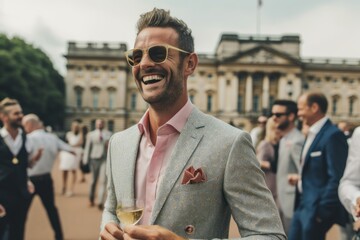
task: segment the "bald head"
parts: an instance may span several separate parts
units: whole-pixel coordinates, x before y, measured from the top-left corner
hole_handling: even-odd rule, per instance
[[[35,114],[28,114],[24,116],[22,120],[22,124],[26,132],[26,133],[30,133],[35,130],[43,128],[42,127],[42,123],[38,116]]]

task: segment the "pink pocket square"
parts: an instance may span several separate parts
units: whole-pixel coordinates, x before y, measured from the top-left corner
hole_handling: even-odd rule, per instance
[[[183,178],[181,183],[186,185],[189,184],[193,184],[197,183],[206,182],[207,179],[205,174],[204,171],[200,168],[199,168],[195,170],[193,166],[191,166],[185,170]]]

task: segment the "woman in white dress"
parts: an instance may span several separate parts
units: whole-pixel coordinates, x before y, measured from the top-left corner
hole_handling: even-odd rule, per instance
[[[83,139],[82,135],[80,131],[80,126],[79,122],[75,121],[71,123],[71,131],[67,132],[65,138],[68,144],[73,147],[76,154],[77,155],[73,155],[67,152],[63,151],[60,152],[60,163],[59,167],[62,172],[63,182],[62,194],[66,194],[66,196],[71,197],[74,193],[74,189],[76,181],[76,173],[79,166],[80,161],[82,153],[82,147]],[[67,181],[69,172],[72,172],[72,179],[69,192],[67,190]]]

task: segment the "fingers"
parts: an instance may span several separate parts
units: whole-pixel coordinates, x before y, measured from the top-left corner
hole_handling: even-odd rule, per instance
[[[4,206],[0,204],[0,218],[4,217],[6,215],[6,211],[4,207],[2,207]]]
[[[354,222],[353,225],[353,230],[355,231],[359,231],[360,229],[360,220],[358,220]]]
[[[288,183],[293,186],[295,186],[297,183],[299,179],[299,175],[297,174],[289,174],[288,177]]]
[[[100,234],[100,238],[103,240],[123,240],[123,232],[120,228],[116,223],[111,222],[111,223],[106,224],[104,229]]]
[[[360,215],[360,197],[356,199],[355,211],[356,217],[359,217]]]
[[[144,239],[150,240],[151,239],[161,239],[159,235],[158,231],[156,231],[156,226],[141,226],[127,225],[124,229],[125,234],[124,235],[124,240]]]
[[[156,225],[146,226],[139,226],[129,225],[124,228],[124,240],[166,240],[170,239],[175,240],[181,240],[184,239],[169,230],[165,228]]]

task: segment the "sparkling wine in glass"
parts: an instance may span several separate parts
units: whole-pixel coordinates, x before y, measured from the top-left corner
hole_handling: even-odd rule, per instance
[[[129,225],[129,224],[136,225],[140,220],[143,215],[144,205],[144,204],[142,200],[134,199],[129,198],[131,199],[120,199],[117,204],[116,213],[118,219],[119,219],[120,223],[122,226]]]

